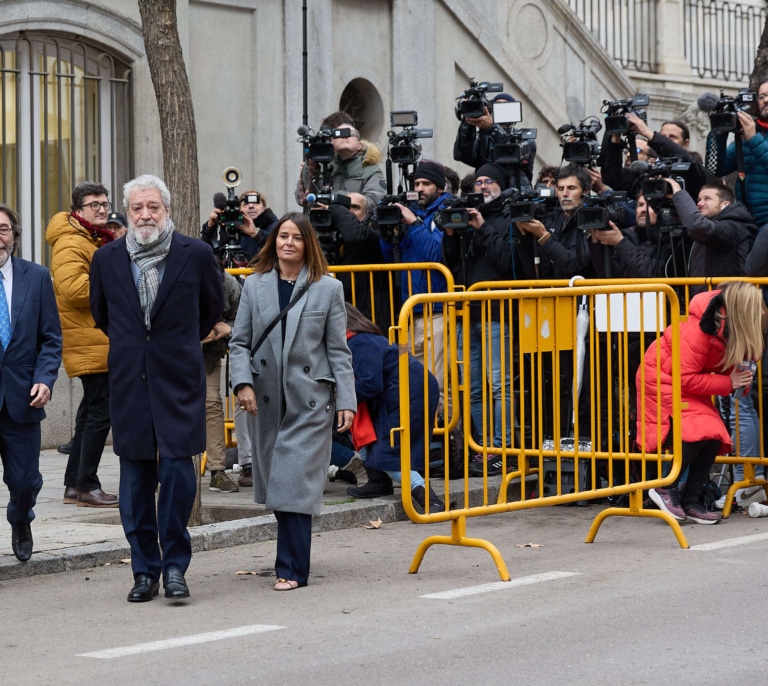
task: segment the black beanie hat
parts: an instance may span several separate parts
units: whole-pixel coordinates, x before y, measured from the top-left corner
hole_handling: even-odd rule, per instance
[[[477,169],[475,176],[475,181],[480,177],[487,177],[497,182],[502,189],[506,189],[508,184],[508,179],[506,171],[500,166],[494,163],[486,163]]]
[[[445,170],[442,164],[432,161],[427,160],[419,163],[415,170],[413,177],[414,181],[420,178],[426,179],[432,182],[441,190],[445,188],[446,182]]]

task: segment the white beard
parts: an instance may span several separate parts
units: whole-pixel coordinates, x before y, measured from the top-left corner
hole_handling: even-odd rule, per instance
[[[145,224],[135,224],[129,220],[129,225],[128,229],[133,235],[136,241],[140,245],[147,245],[156,241],[165,230],[167,226],[167,220],[153,226]]]

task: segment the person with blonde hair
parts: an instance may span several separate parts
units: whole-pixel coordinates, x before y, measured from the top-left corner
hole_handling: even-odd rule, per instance
[[[753,380],[753,371],[742,369],[742,362],[760,360],[764,346],[764,333],[768,324],[768,311],[759,288],[743,281],[723,284],[716,290],[696,295],[690,302],[689,316],[679,327],[680,350],[682,462],[680,475],[689,470],[684,492],[679,491],[680,477],[666,488],[650,489],[649,496],[660,508],[680,521],[689,520],[702,524],[717,524],[722,515],[707,510],[699,501],[716,456],[730,452],[732,447],[731,437],[713,401],[713,396],[724,396],[739,388],[747,388]],[[654,452],[669,445],[673,399],[671,350],[672,334],[670,325],[659,340],[652,342],[637,373],[637,441],[646,452]]]

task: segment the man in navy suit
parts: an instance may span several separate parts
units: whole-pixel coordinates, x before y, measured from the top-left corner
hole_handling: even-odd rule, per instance
[[[6,514],[12,530],[12,548],[16,557],[24,563],[32,556],[33,542],[30,524],[34,518],[33,508],[43,482],[39,467],[41,437],[40,424],[45,417],[44,405],[49,401],[61,362],[62,341],[59,317],[50,275],[45,267],[12,256],[21,232],[18,216],[9,206],[0,203],[0,454],[3,466],[3,479],[11,493]]]
[[[131,549],[134,585],[128,596],[129,603],[151,601],[158,593],[161,574],[166,598],[178,599],[190,596],[184,575],[191,559],[191,544],[187,526],[196,494],[197,478],[192,456],[205,450],[205,373],[200,341],[211,333],[223,310],[223,292],[221,276],[211,248],[199,240],[176,233],[169,215],[171,196],[165,184],[156,176],[144,175],[126,183],[123,193],[129,227],[126,236],[97,250],[92,260],[90,301],[94,321],[109,337],[110,408],[114,450],[120,457],[121,474],[119,492],[121,521]],[[155,490],[161,484],[156,507]]]

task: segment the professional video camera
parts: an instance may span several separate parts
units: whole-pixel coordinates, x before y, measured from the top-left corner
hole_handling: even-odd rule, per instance
[[[443,230],[450,229],[460,231],[470,228],[469,223],[469,214],[466,208],[478,208],[484,204],[484,197],[482,193],[469,193],[465,198],[453,198],[449,205],[439,210],[435,216],[435,223]]]
[[[511,222],[526,222],[536,220],[543,221],[552,209],[558,205],[555,188],[541,188],[533,191],[517,193],[504,202],[503,213],[508,216]]]
[[[582,206],[577,211],[576,215],[577,227],[585,233],[594,230],[609,230],[609,221],[622,226],[626,224],[626,206],[621,203],[626,202],[627,196],[626,191],[612,191],[601,196],[587,196]]]
[[[332,204],[337,204],[347,208],[351,206],[350,198],[344,194],[333,192],[327,188],[321,190],[319,194],[309,193],[306,197],[307,205],[309,209],[308,216],[317,236],[318,240],[328,263],[333,264],[337,263],[339,256],[339,251],[342,241],[338,231],[334,226],[331,210],[320,205],[328,206]]]
[[[379,230],[381,235],[384,240],[388,240],[391,235],[393,230],[401,224],[401,215],[400,208],[395,206],[396,203],[407,205],[418,200],[420,194],[415,191],[407,191],[397,195],[386,195],[379,202],[373,211],[373,224]]]
[[[677,210],[672,199],[666,197],[662,199],[657,212],[657,220],[655,226],[656,231],[661,234],[669,234],[673,236],[679,236],[684,234],[684,228]]]
[[[344,138],[355,135],[351,128],[339,128],[335,129],[329,126],[322,126],[315,135],[313,131],[310,127],[303,125],[298,128],[297,132],[300,137],[299,140],[303,145],[304,151],[303,156],[305,161],[310,160],[319,164],[328,164],[333,161],[335,153],[332,140],[336,138]]]
[[[710,118],[711,130],[715,132],[732,132],[736,133],[741,131],[737,113],[743,111],[751,114],[752,107],[757,101],[757,94],[745,88],[739,90],[735,97],[726,96],[721,88],[720,96],[709,115]]]
[[[242,266],[247,265],[247,259],[242,254],[240,226],[244,223],[244,217],[240,209],[241,201],[235,193],[235,187],[241,183],[241,172],[235,167],[229,167],[221,174],[228,190],[226,197],[222,192],[216,192],[213,197],[213,204],[220,212],[216,219],[216,230],[211,244],[215,252],[224,258],[225,267]],[[222,232],[224,236],[223,242],[221,238]]]
[[[645,122],[647,123],[647,115],[646,111],[639,108],[648,106],[649,102],[649,97],[644,94],[636,94],[633,98],[613,101],[604,100],[601,112],[605,114],[605,130],[607,134],[625,134],[629,132],[630,128],[629,122],[626,115],[631,113],[636,115]]]
[[[421,145],[416,139],[433,137],[433,129],[417,129],[418,117],[417,111],[411,110],[390,112],[390,124],[394,127],[403,127],[402,132],[388,131],[389,145],[388,155],[392,163],[400,165],[416,164],[421,156]]]
[[[477,118],[483,116],[486,108],[490,111],[491,105],[485,94],[488,92],[502,92],[504,85],[500,82],[477,82],[471,77],[469,88],[456,98],[457,102],[455,109],[456,116],[461,121],[466,118]]]
[[[647,170],[639,177],[641,182],[641,192],[646,200],[657,198],[664,198],[668,192],[668,185],[666,179],[671,178],[678,182],[684,189],[686,180],[678,173],[690,170],[690,163],[685,161],[681,158],[675,157],[658,159],[654,164],[649,164]]]
[[[596,116],[589,116],[576,125],[570,123],[559,127],[558,132],[562,139],[563,159],[571,163],[591,165],[596,161],[600,153],[600,145],[597,139],[597,133],[603,128]]]
[[[522,106],[520,102],[513,102],[509,103],[494,103],[493,108],[494,123],[487,132],[491,142],[490,158],[493,162],[502,165],[520,165],[533,159],[535,145],[531,142],[536,139],[538,129],[534,128],[515,129],[513,125],[522,121]]]

